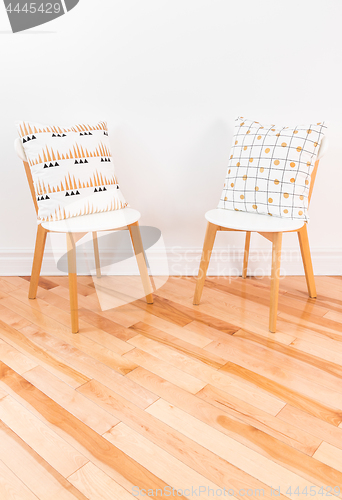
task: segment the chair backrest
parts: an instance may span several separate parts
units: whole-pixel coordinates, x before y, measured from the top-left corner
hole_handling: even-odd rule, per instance
[[[319,162],[326,152],[328,148],[328,140],[325,135],[322,140],[318,154],[311,177],[311,182],[309,192],[308,200],[310,204],[310,202],[313,190],[317,172],[318,168]]]
[[[26,155],[23,147],[20,138],[15,139],[14,147],[15,145],[15,150],[19,158],[23,161],[27,178],[31,193],[31,194],[37,215],[38,213],[38,206],[34,187],[31,170],[27,161]]]

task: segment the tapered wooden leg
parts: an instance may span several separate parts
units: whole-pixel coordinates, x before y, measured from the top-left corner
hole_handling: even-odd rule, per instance
[[[196,286],[193,303],[195,305],[199,305],[201,298],[208,268],[216,235],[218,228],[218,226],[209,222],[208,223],[204,243],[203,248],[200,266]]]
[[[247,276],[247,272],[249,255],[250,246],[251,232],[246,232],[245,248],[244,253],[243,269],[242,273],[242,277],[244,280]]]
[[[35,250],[32,268],[30,284],[29,291],[29,299],[35,299],[36,297],[38,285],[41,269],[44,252],[46,242],[47,230],[40,225],[38,225],[36,240]]]
[[[96,272],[96,277],[99,278],[101,277],[101,269],[100,260],[98,243],[97,232],[93,232],[92,234],[93,238],[94,254],[95,258]]]
[[[79,333],[78,307],[77,286],[77,278],[76,255],[76,246],[74,237],[72,233],[66,233],[67,243],[68,268],[69,284],[70,305],[71,315],[71,319],[72,333]]]
[[[314,275],[309,244],[307,228],[307,224],[303,224],[305,225],[298,231],[298,236],[301,253],[305,272],[306,279],[309,295],[312,298],[316,298],[317,296]]]
[[[275,333],[276,331],[276,326],[278,306],[279,286],[281,259],[282,233],[274,233],[273,239],[272,254],[272,262],[271,285],[271,300],[270,305],[269,328],[270,332]]]
[[[148,272],[146,260],[139,226],[138,222],[135,223],[128,226],[130,234],[134,251],[136,257],[139,270],[146,298],[147,304],[153,304],[153,299],[152,292],[153,292],[150,279]]]

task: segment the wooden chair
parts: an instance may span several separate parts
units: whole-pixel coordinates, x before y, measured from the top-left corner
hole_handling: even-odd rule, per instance
[[[260,234],[272,243],[271,299],[270,305],[269,324],[269,331],[275,334],[278,306],[279,284],[279,278],[281,259],[282,235],[289,232],[297,232],[304,268],[309,295],[312,299],[317,297],[307,230],[307,223],[302,220],[294,220],[244,212],[240,212],[223,209],[215,209],[206,213],[205,217],[208,222],[194,298],[193,305],[199,305],[217,231],[241,231],[246,232],[245,246],[242,277],[246,279],[250,246],[251,232],[256,232]],[[311,178],[311,184],[309,194],[309,203],[311,197],[319,162],[327,149],[327,139],[323,138]]]
[[[147,266],[138,222],[140,215],[139,211],[129,208],[125,208],[120,210],[93,214],[52,222],[43,222],[38,225],[34,257],[29,290],[29,299],[35,299],[37,292],[47,234],[49,232],[66,233],[68,262],[69,289],[70,297],[71,319],[72,333],[79,333],[77,286],[76,251],[76,242],[86,234],[92,231],[93,237],[94,251],[97,277],[101,276],[97,233],[101,231],[118,230],[129,230],[140,273],[147,302],[153,304],[152,288]],[[19,157],[23,162],[36,212],[38,213],[38,207],[30,168],[21,142],[19,138],[15,142],[15,149]]]

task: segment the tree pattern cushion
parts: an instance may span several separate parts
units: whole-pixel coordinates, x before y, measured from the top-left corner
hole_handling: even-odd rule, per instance
[[[106,122],[91,124],[80,124],[64,127],[53,125],[48,126],[36,123],[20,122],[18,126],[18,130],[32,175],[38,206],[38,221],[56,221],[82,215],[121,209],[127,206],[114,171]]]

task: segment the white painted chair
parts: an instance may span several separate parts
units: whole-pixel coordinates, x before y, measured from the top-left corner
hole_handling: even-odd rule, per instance
[[[194,305],[199,305],[206,277],[208,267],[217,231],[241,231],[246,232],[246,237],[242,277],[246,278],[247,272],[251,232],[256,232],[260,234],[272,243],[271,299],[269,321],[269,330],[275,334],[278,306],[279,284],[279,278],[281,258],[282,234],[297,231],[309,295],[312,299],[317,297],[310,251],[307,230],[307,223],[302,220],[294,220],[257,214],[221,209],[215,209],[206,213],[205,217],[208,222],[194,298]],[[311,197],[319,162],[329,146],[325,136],[322,141],[311,179],[309,195],[309,203]]]
[[[147,267],[138,221],[141,217],[139,212],[131,208],[125,208],[120,210],[81,216],[59,221],[49,222],[43,222],[38,225],[35,250],[29,292],[29,299],[35,299],[37,292],[45,245],[47,232],[66,233],[68,256],[68,269],[71,315],[72,334],[79,332],[78,310],[76,257],[76,242],[86,234],[92,232],[93,238],[97,278],[101,276],[97,233],[101,231],[118,230],[129,230],[141,277],[147,302],[153,304],[152,287]],[[30,168],[20,138],[15,140],[15,149],[18,156],[24,163],[26,173],[36,211],[38,214],[38,207]]]

